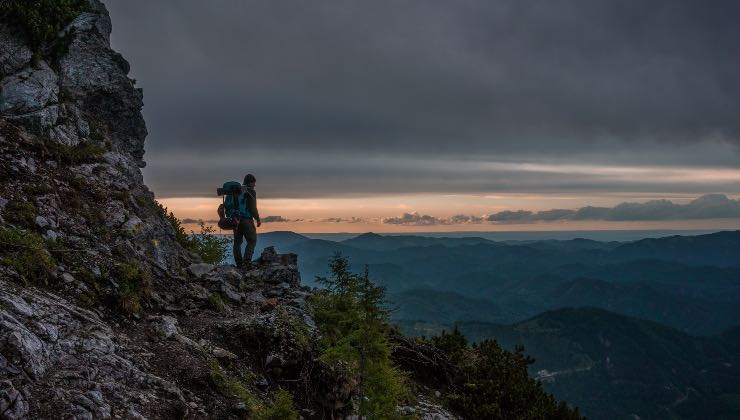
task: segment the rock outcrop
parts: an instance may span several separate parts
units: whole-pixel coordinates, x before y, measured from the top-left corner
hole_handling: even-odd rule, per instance
[[[128,76],[129,66],[125,59],[110,48],[111,21],[104,5],[96,0],[91,0],[91,11],[80,14],[59,35],[68,42],[66,53],[51,63],[43,59],[33,63],[30,47],[24,43],[18,30],[11,23],[0,24],[0,64],[0,157],[4,182],[0,187],[1,200],[17,207],[25,205],[24,211],[40,221],[36,226],[25,226],[71,247],[84,248],[92,261],[87,266],[102,269],[99,265],[122,259],[137,259],[156,275],[180,272],[187,255],[175,242],[175,232],[156,204],[153,195],[144,184],[140,168],[144,166],[144,143],[147,132],[142,113],[142,92]]]

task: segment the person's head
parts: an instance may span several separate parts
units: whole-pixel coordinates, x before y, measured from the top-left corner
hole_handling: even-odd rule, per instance
[[[250,186],[254,186],[256,182],[256,180],[255,176],[251,174],[247,174],[244,178],[243,184],[246,185]]]

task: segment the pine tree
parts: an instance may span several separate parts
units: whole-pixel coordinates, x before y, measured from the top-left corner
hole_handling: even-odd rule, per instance
[[[405,376],[390,362],[391,348],[388,338],[389,325],[388,321],[389,313],[385,306],[385,289],[373,283],[366,268],[362,273],[352,273],[348,259],[336,254],[329,264],[331,273],[330,277],[320,277],[316,280],[325,287],[324,291],[313,298],[314,317],[322,334],[322,360],[330,363],[338,361],[350,362],[358,384],[356,403],[358,414],[378,418],[392,418],[398,416],[394,409],[408,394],[405,383]]]

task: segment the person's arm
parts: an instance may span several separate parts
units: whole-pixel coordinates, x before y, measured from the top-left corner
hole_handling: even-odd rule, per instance
[[[253,217],[257,223],[257,227],[261,225],[261,222],[257,207],[256,191],[250,189],[249,193],[251,196],[251,200],[248,200],[249,210],[250,213]]]

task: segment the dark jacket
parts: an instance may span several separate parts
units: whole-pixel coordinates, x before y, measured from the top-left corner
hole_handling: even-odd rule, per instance
[[[240,208],[245,208],[248,212],[248,214],[242,214],[241,217],[252,217],[255,221],[260,221],[260,217],[257,208],[257,195],[255,190],[251,187],[247,187],[244,193],[241,194],[240,201],[246,206],[240,206]]]

